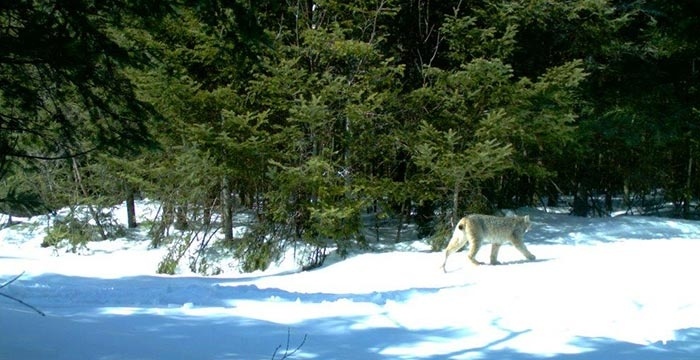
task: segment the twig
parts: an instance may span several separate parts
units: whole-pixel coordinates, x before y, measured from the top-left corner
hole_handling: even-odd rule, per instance
[[[2,293],[0,293],[0,296],[10,299],[19,303],[33,310],[42,316],[46,316],[44,312],[43,312],[37,308],[21,300],[12,296]],[[23,272],[1,285],[0,284],[0,289],[4,288],[11,284],[21,277],[25,272],[23,270]]]
[[[287,340],[285,350],[282,356],[279,360],[283,360],[288,359],[300,350],[305,343],[307,339],[308,334],[305,334],[301,342],[295,349],[290,352],[290,342],[291,332],[289,328],[288,329]],[[278,345],[273,354],[271,359],[276,360],[276,356],[279,350],[281,349],[282,345]]]
[[[9,285],[14,282],[22,276],[25,272],[23,270],[23,272],[16,276],[12,279],[5,283],[1,285],[0,284],[0,289],[1,289]]]

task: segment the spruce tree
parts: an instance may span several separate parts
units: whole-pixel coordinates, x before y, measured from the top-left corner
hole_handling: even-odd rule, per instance
[[[96,153],[125,154],[153,143],[145,124],[153,115],[148,106],[136,98],[132,84],[123,71],[128,67],[141,65],[140,59],[128,51],[114,36],[124,18],[156,16],[163,10],[158,6],[129,3],[127,7],[116,12],[117,4],[110,2],[80,1],[71,2],[53,1],[36,2],[19,0],[3,4],[0,14],[0,126],[0,179],[7,177],[18,165],[29,170],[45,161],[73,159]],[[52,209],[66,203],[46,203]],[[18,187],[10,191],[17,195]]]

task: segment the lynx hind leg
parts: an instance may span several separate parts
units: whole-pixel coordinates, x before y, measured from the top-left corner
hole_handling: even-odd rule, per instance
[[[475,258],[481,246],[482,240],[476,232],[474,225],[464,232],[469,244],[468,260],[475,265],[481,265]]]

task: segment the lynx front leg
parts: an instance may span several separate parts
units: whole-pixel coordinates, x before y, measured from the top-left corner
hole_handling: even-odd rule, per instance
[[[521,241],[517,241],[513,243],[516,248],[517,249],[522,253],[524,257],[531,261],[535,260],[536,258],[526,247],[524,243]]]
[[[492,265],[496,265],[500,264],[497,259],[499,250],[501,245],[501,244],[496,243],[494,242],[491,247],[490,264]]]

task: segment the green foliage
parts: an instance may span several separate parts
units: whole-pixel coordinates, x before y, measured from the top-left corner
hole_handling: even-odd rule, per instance
[[[517,32],[517,24],[504,24],[499,21],[489,23],[498,25],[485,26],[481,24],[487,20],[494,20],[483,14],[479,14],[474,16],[466,16],[462,17],[452,16],[447,17],[442,28],[445,34],[449,47],[449,58],[456,63],[461,64],[467,63],[475,59],[485,58],[502,59],[507,59],[513,52],[517,44],[515,39]]]
[[[172,275],[176,274],[176,272],[178,265],[178,259],[170,251],[163,260],[160,261],[156,270],[158,274]]]
[[[101,214],[102,226],[101,228],[91,222],[88,218],[79,216],[75,212],[71,212],[70,214],[62,218],[55,219],[50,227],[46,231],[46,235],[41,244],[42,247],[54,247],[59,248],[67,245],[74,252],[81,248],[86,247],[89,242],[102,240],[101,233],[103,230],[110,239],[126,236],[125,228],[119,224],[112,218],[110,214]]]
[[[445,221],[438,224],[434,232],[428,239],[432,251],[442,251],[445,249],[451,238],[454,228],[450,226],[450,222]]]
[[[118,16],[111,4],[86,0],[67,3],[58,1],[37,2],[29,1],[16,1],[4,8],[0,16],[0,42],[4,45],[0,60],[0,121],[4,129],[0,142],[5,148],[2,152],[3,159],[15,160],[19,158],[60,158],[98,148],[123,151],[130,151],[148,142],[148,134],[142,120],[151,117],[147,106],[135,98],[131,84],[122,71],[125,67],[136,62],[110,35],[112,26],[119,22]],[[130,10],[142,14],[136,5]],[[85,143],[84,148],[75,145]]]
[[[87,224],[81,222],[74,218],[67,218],[69,219],[55,221],[53,225],[47,230],[47,234],[41,244],[42,247],[60,247],[63,241],[66,241],[72,247],[73,251],[79,247],[83,247],[87,242],[100,239],[97,232]]]
[[[260,270],[265,270],[274,262],[279,260],[282,255],[284,246],[284,241],[276,237],[275,231],[265,224],[255,224],[242,238],[237,240],[235,244],[234,255],[239,261],[239,266],[242,271],[249,272]]]
[[[190,232],[181,232],[183,233],[174,234],[167,237],[163,242],[168,244],[168,252],[164,258],[159,263],[156,272],[160,274],[174,275],[176,272],[182,260],[190,249],[194,242],[195,236]]]
[[[359,236],[360,224],[360,212],[366,203],[356,189],[348,185],[341,171],[319,157],[312,157],[301,167],[285,167],[278,163],[281,169],[272,171],[269,175],[276,180],[276,186],[267,195],[272,221],[286,225],[291,231],[289,235],[296,240],[322,248],[335,247],[340,255],[345,255],[351,246],[364,243],[364,239]]]
[[[0,191],[0,213],[16,216],[28,217],[44,213],[48,208],[38,192],[21,178],[13,176],[10,176],[0,181],[3,185]]]
[[[94,209],[111,207],[134,194],[159,201],[164,207],[152,227],[154,246],[169,240],[174,227],[192,230],[200,226],[220,226],[228,246],[249,270],[267,267],[288,246],[303,245],[315,265],[331,250],[343,254],[366,243],[361,234],[363,213],[372,205],[377,216],[392,216],[419,223],[423,234],[441,234],[444,224],[466,212],[487,212],[496,207],[514,207],[562,195],[624,195],[630,204],[635,195],[663,189],[683,217],[690,213],[692,200],[700,197],[697,94],[700,76],[697,7],[690,2],[577,0],[573,1],[383,1],[211,2],[146,3],[129,1],[118,4],[88,0],[35,2],[20,0],[7,5],[0,15],[0,209],[17,215],[86,204],[100,238],[108,237],[110,220]],[[257,227],[242,239],[233,239],[231,214],[239,209],[255,215]],[[160,268],[171,274],[191,242],[170,242],[172,252]],[[90,232],[68,223],[56,226],[50,243],[73,236],[91,237]],[[206,266],[208,254],[190,266]]]
[[[415,158],[416,164],[420,167],[428,169],[439,179],[444,179],[447,184],[475,183],[492,178],[510,167],[509,158],[513,150],[509,144],[504,145],[499,143],[494,139],[487,140],[473,144],[467,148],[461,147],[462,139],[451,129],[442,135],[425,122],[420,129],[419,136],[426,139],[424,143],[420,144],[416,150]]]

